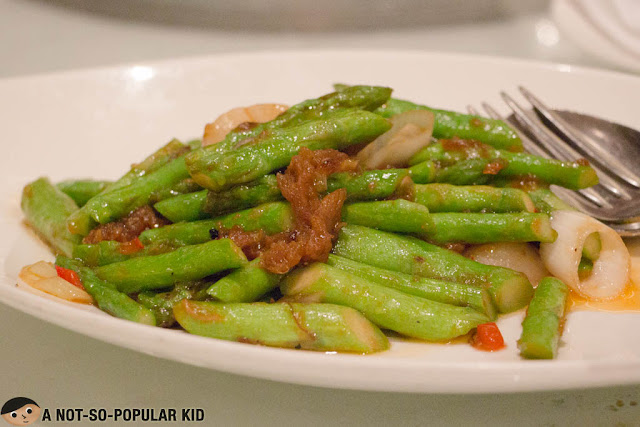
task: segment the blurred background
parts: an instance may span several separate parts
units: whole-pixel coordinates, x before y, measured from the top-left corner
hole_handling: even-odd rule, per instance
[[[611,25],[619,30],[626,24],[620,20],[627,16],[633,23],[635,3],[640,26],[640,1],[634,0],[301,0],[255,0],[233,1],[197,0],[0,0],[0,57],[4,58],[0,73],[4,77],[66,69],[206,54],[270,49],[345,48],[420,49],[506,56],[601,67],[634,72],[640,71],[640,29],[628,33],[638,38],[637,51],[617,47],[599,26]]]

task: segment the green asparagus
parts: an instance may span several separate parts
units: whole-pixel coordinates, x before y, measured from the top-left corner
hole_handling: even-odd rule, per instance
[[[488,317],[468,307],[459,307],[441,303],[407,294],[394,289],[379,285],[370,281],[322,263],[317,263],[290,273],[284,278],[280,288],[286,297],[300,297],[304,299],[317,298],[318,301],[348,306],[360,311],[367,318],[382,328],[392,330],[407,336],[432,341],[447,341],[467,333],[480,324],[489,321]]]
[[[328,114],[321,120],[316,120],[281,129],[273,129],[254,138],[251,143],[242,146],[236,150],[224,152],[206,160],[194,155],[187,156],[186,163],[190,174],[197,183],[210,190],[219,191],[254,180],[268,173],[286,166],[294,155],[303,147],[313,149],[340,149],[372,140],[389,129],[390,125],[387,120],[375,114],[359,110],[340,110]]]
[[[271,346],[321,351],[333,351],[363,353],[371,353],[388,349],[389,345],[387,338],[378,328],[353,309],[332,304],[264,303],[229,303],[197,302],[184,300],[174,307],[174,315],[179,324],[190,333],[220,339]]]
[[[74,201],[55,186],[46,178],[41,178],[25,186],[22,193],[21,207],[26,219],[32,226],[56,252],[68,256],[72,255],[73,247],[81,242],[81,237],[71,234],[67,227],[67,217],[79,209]]]
[[[213,284],[207,290],[207,294],[216,300],[227,303],[236,302],[253,302],[257,300],[262,296],[277,287],[281,279],[282,275],[269,272],[260,267],[261,258],[257,258],[246,265],[237,269]]]
[[[419,233],[430,234],[435,228],[434,222],[427,208],[419,204],[398,198],[397,200],[353,203],[344,206],[342,214],[343,221],[351,224],[362,225],[387,231],[406,233]]]
[[[517,310],[529,303],[533,293],[533,288],[524,274],[505,268],[486,265],[475,262],[453,252],[411,237],[401,236],[356,225],[344,226],[333,249],[334,254],[377,267],[423,277],[470,284],[487,287],[499,312],[505,313]]]
[[[380,285],[396,289],[405,293],[447,304],[470,307],[486,315],[492,320],[496,318],[496,309],[487,290],[476,286],[419,277],[367,265],[342,257],[330,254],[326,264],[357,276],[371,281]]]
[[[120,291],[128,294],[145,290],[162,288],[180,282],[198,280],[221,271],[241,267],[247,263],[246,258],[241,250],[230,239],[220,239],[197,245],[186,246],[167,253],[153,256],[143,256],[102,266],[95,269],[97,275],[102,279],[115,284]]]
[[[156,319],[153,313],[148,309],[117,289],[115,285],[106,281],[100,279],[92,269],[84,266],[78,261],[60,256],[56,259],[56,264],[62,267],[75,271],[79,276],[84,288],[94,299],[100,309],[116,317],[141,323],[151,325],[156,325]]]
[[[497,213],[512,212],[535,212],[535,205],[525,191],[511,188],[499,188],[478,185],[472,186],[457,186],[449,184],[435,184],[415,185],[413,191],[413,201],[427,207],[431,213],[442,212],[493,212]]]
[[[537,242],[550,243],[556,240],[557,232],[553,229],[548,215],[539,213],[439,213],[431,214],[433,228],[424,232],[413,231],[433,243],[440,244],[456,242],[477,244],[499,242]]]
[[[144,231],[139,237],[140,241],[145,245],[167,245],[175,247],[203,243],[212,239],[210,230],[229,229],[235,226],[239,226],[246,231],[262,230],[269,235],[289,230],[293,227],[293,216],[289,204],[284,202],[275,202],[261,205],[257,207],[229,214],[218,218],[189,222],[182,222]]]
[[[550,277],[546,277],[540,281],[528,309],[527,314],[522,324],[522,334],[518,344],[522,356],[526,358],[545,359],[552,359],[556,357],[558,344],[561,334],[566,302],[569,292],[567,286],[560,280]]]
[[[492,176],[503,177],[516,177],[530,174],[548,183],[562,186],[570,189],[577,190],[589,187],[598,183],[598,178],[593,168],[574,162],[564,162],[557,160],[540,157],[525,153],[516,153],[495,149],[483,144],[452,144],[450,148],[446,141],[440,141],[425,148],[410,159],[410,164],[415,164],[428,160],[440,162],[445,165],[452,164],[466,165],[467,174],[471,171],[478,175],[479,165],[483,165],[480,175],[475,181],[488,179]],[[497,163],[495,171],[487,170]],[[440,175],[437,180],[442,181]],[[468,183],[476,183],[474,180]]]
[[[202,290],[206,289],[207,283],[203,282],[182,282],[176,284],[172,290],[167,292],[158,293],[151,291],[143,291],[138,294],[138,302],[150,310],[154,314],[157,321],[157,326],[164,327],[172,327],[175,323],[175,319],[173,313],[173,307],[184,299],[193,300],[203,300],[206,296]]]
[[[455,137],[478,140],[497,148],[513,151],[522,151],[522,143],[517,134],[503,121],[449,111],[435,109],[408,101],[391,98],[386,104],[379,108],[376,112],[387,118],[406,111],[415,110],[427,110],[433,112],[435,117],[433,136],[437,138],[451,138]]]
[[[90,199],[105,190],[108,186],[114,183],[107,181],[88,180],[69,180],[63,181],[55,185],[61,190],[61,191],[73,199],[76,204],[80,207],[84,205]]]
[[[204,210],[205,202],[207,198],[208,190],[178,195],[158,202],[154,204],[154,208],[166,218],[175,223],[185,221],[193,221],[203,219],[210,217]]]

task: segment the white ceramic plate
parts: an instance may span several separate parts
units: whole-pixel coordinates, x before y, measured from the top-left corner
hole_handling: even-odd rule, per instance
[[[476,393],[573,388],[640,382],[640,314],[576,312],[569,316],[558,361],[523,361],[518,357],[516,345],[523,313],[516,313],[499,319],[508,348],[493,354],[477,351],[467,345],[434,345],[394,340],[391,351],[371,356],[327,354],[260,347],[193,336],[179,331],[148,327],[116,319],[94,309],[54,301],[15,287],[19,267],[43,259],[53,259],[46,248],[22,224],[18,198],[23,185],[43,174],[55,180],[74,177],[117,178],[128,166],[171,138],[199,137],[205,123],[231,107],[271,101],[291,103],[329,92],[333,82],[383,84],[395,88],[395,95],[439,107],[463,110],[467,104],[478,104],[485,99],[499,106],[498,93],[502,88],[513,92],[522,83],[555,107],[579,110],[640,128],[636,103],[640,96],[640,79],[619,74],[547,64],[482,57],[433,53],[378,51],[321,51],[313,52],[273,52],[220,56],[1,80],[3,155],[0,159],[2,214],[0,222],[0,261],[3,265],[0,287],[0,301],[57,325],[121,346],[168,359],[219,370],[280,381],[329,387],[387,391]]]

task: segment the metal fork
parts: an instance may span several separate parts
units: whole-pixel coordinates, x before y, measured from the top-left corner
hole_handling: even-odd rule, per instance
[[[601,182],[597,186],[576,192],[555,186],[553,191],[574,207],[606,223],[623,236],[640,236],[640,166],[634,171],[619,158],[626,155],[640,160],[640,144],[634,152],[628,152],[629,146],[616,141],[612,135],[620,135],[619,132],[606,132],[611,129],[624,128],[627,134],[635,132],[634,138],[640,143],[640,132],[597,118],[581,114],[552,110],[525,88],[519,87],[520,92],[531,105],[533,110],[527,110],[506,93],[501,91],[501,97],[513,113],[507,117],[503,117],[491,106],[485,102],[482,107],[489,117],[506,121],[519,133],[526,150],[536,155],[568,161],[584,158],[588,160],[599,176]],[[468,106],[470,114],[480,115],[477,109]],[[598,128],[595,132],[587,133],[584,129],[592,130]]]

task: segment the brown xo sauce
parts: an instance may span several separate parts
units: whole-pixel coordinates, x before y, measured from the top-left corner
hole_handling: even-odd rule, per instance
[[[161,227],[170,223],[170,222],[158,214],[149,206],[143,206],[134,210],[121,220],[100,225],[93,229],[83,240],[83,244],[95,244],[104,241],[116,241],[121,243],[120,251],[124,254],[130,254],[142,249],[143,247],[137,238],[144,231],[148,229]]]
[[[323,196],[319,196],[327,191],[327,176],[337,172],[354,172],[357,168],[357,163],[349,158],[347,154],[331,149],[313,151],[307,148],[302,148],[299,153],[293,157],[285,172],[277,175],[279,189],[286,200],[290,202],[294,217],[295,225],[293,230],[269,236],[262,231],[246,232],[238,227],[227,230],[219,230],[219,238],[228,237],[238,245],[249,259],[261,258],[261,267],[270,272],[280,274],[288,273],[295,265],[326,261],[340,229],[344,225],[341,221],[342,207],[347,195],[345,189],[340,189]]]

